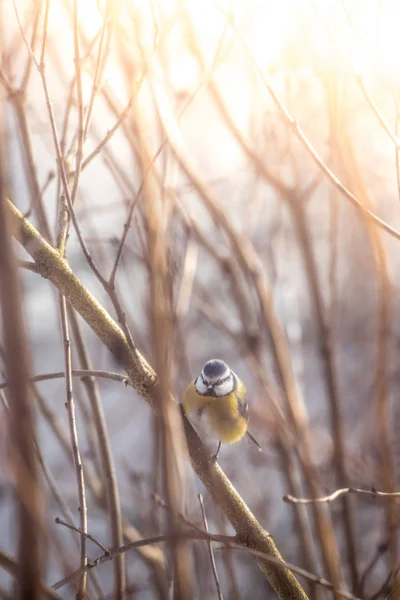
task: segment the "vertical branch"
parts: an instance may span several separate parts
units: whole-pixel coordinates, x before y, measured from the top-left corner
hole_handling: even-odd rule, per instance
[[[79,503],[79,518],[81,534],[81,548],[80,567],[83,568],[87,563],[87,539],[85,534],[87,533],[87,511],[84,476],[83,467],[79,450],[78,439],[75,416],[75,409],[73,397],[72,382],[71,345],[69,335],[68,322],[66,304],[66,300],[64,296],[60,295],[60,309],[64,350],[66,381],[66,406],[68,414],[71,441],[75,471],[78,489]],[[86,593],[87,573],[83,572],[80,578],[80,583],[77,595],[77,600],[84,600]]]
[[[220,582],[217,569],[211,540],[207,540],[207,545],[214,578],[217,590],[217,595],[219,600],[223,600],[223,596],[222,594]],[[198,496],[200,504],[202,515],[203,522],[205,531],[208,533],[208,525],[207,518],[204,505],[203,497],[200,493]]]
[[[89,130],[95,99],[99,89],[107,58],[109,54],[109,46],[111,38],[111,30],[109,32],[106,40],[107,26],[111,28],[109,24],[111,17],[111,0],[106,0],[106,4],[104,12],[103,20],[100,37],[97,57],[91,95],[88,104],[87,112],[85,116],[84,135],[84,140],[86,139]],[[116,19],[114,15],[114,24]]]
[[[393,420],[390,408],[387,378],[387,369],[389,361],[389,345],[392,320],[392,301],[388,266],[384,247],[379,230],[376,225],[366,218],[365,223],[367,234],[374,252],[377,277],[377,303],[377,349],[375,391],[375,405],[377,421],[377,436],[381,451],[383,487],[386,492],[394,492],[396,483],[394,460],[392,449],[392,435],[391,424]],[[366,207],[370,208],[372,204],[354,154],[348,134],[344,130],[342,140],[341,154],[342,166],[349,179],[351,185],[363,200]],[[397,535],[395,525],[397,521],[395,508],[392,503],[386,503],[385,508],[386,524],[389,543],[389,567],[395,579],[397,570],[398,556]]]
[[[18,528],[18,571],[17,598],[21,600],[38,600],[43,596],[40,587],[41,565],[41,556],[43,549],[43,537],[42,504],[34,445],[35,428],[33,411],[27,383],[29,375],[27,340],[24,329],[24,323],[16,262],[12,248],[5,194],[5,173],[4,168],[5,160],[4,149],[0,147],[0,296],[3,339],[5,350],[4,358],[10,394],[9,429],[13,445],[10,449],[16,495],[16,508]],[[1,127],[1,135],[4,140],[4,131]]]
[[[347,479],[345,460],[346,451],[343,418],[337,379],[335,359],[332,342],[332,333],[327,321],[315,259],[303,206],[299,198],[290,198],[289,204],[304,263],[313,309],[314,320],[320,342],[321,351],[320,356],[324,373],[324,379],[328,394],[331,426],[333,432],[336,475],[337,488],[346,487]],[[351,573],[353,590],[358,583],[358,568],[357,549],[355,537],[355,525],[354,504],[348,495],[342,498],[342,509],[346,539],[346,543]]]
[[[170,535],[175,536],[179,533],[181,525],[176,515],[183,513],[183,497],[182,460],[185,453],[185,445],[180,412],[171,395],[171,366],[173,331],[172,326],[173,317],[171,279],[168,266],[168,233],[170,225],[170,203],[161,201],[160,191],[155,184],[154,167],[148,170],[149,151],[145,142],[152,128],[148,120],[149,110],[147,101],[146,105],[139,103],[137,123],[142,172],[147,174],[144,180],[145,215],[150,263],[151,291],[151,318],[154,348],[159,384],[155,389],[156,402],[161,416],[161,431],[163,450],[164,483],[169,504],[172,511],[169,525]],[[189,542],[175,539],[171,544],[174,578],[174,599],[178,600],[193,597],[193,565]]]
[[[86,288],[81,284],[68,265],[59,255],[40,235],[26,218],[11,203],[7,202],[10,217],[16,226],[15,236],[37,263],[39,272],[44,275],[62,292],[67,296],[70,303],[76,309],[93,331],[124,367],[134,387],[152,408],[161,409],[160,397],[164,395],[172,408],[171,412],[177,408],[167,390],[161,385],[155,385],[155,373],[139,353],[139,359],[148,366],[146,380],[137,370],[128,345],[122,331]],[[270,582],[280,598],[306,598],[305,593],[292,573],[286,566],[271,536],[259,523],[218,465],[210,466],[209,458],[199,437],[182,413],[182,418],[175,421],[169,433],[171,445],[179,444],[182,421],[193,467],[198,475],[221,508],[236,531],[238,540],[245,542],[247,546],[267,554],[278,560],[279,564],[271,563],[268,559],[256,558],[257,563]],[[164,346],[168,340],[161,339],[161,349],[168,351]],[[175,491],[174,498],[182,491],[180,485]],[[189,576],[190,586],[195,580],[191,572]],[[178,499],[178,506],[182,499],[182,494]],[[162,356],[168,355],[167,351]]]
[[[312,494],[316,497],[320,494],[321,488],[319,475],[315,465],[314,452],[306,410],[299,397],[285,334],[277,317],[270,292],[266,288],[260,266],[259,259],[249,241],[234,231],[224,211],[211,196],[194,170],[184,149],[175,123],[171,123],[171,116],[167,115],[163,122],[175,151],[179,157],[183,170],[199,192],[200,197],[222,229],[226,231],[239,262],[244,270],[248,272],[259,299],[262,317],[270,339],[274,365],[281,386],[284,391],[290,420],[300,441],[301,463],[307,484]],[[325,563],[329,577],[337,588],[341,587],[342,575],[335,533],[329,509],[314,504],[313,511],[319,534]],[[254,163],[267,182],[283,194],[288,192],[288,187],[269,173],[257,154],[249,145],[234,123],[210,74],[208,82],[208,86],[216,105],[231,131],[247,155]],[[202,71],[206,72],[200,53],[195,43],[196,38],[190,19],[186,18],[185,23],[189,29],[191,43]],[[236,35],[240,35],[235,27]]]
[[[309,519],[305,510],[294,510],[295,516],[294,525],[297,532],[300,544],[300,550],[302,554],[306,570],[312,573],[317,573],[317,554]],[[301,491],[300,476],[296,462],[296,459],[293,447],[287,440],[287,433],[283,430],[277,442],[277,450],[281,467],[284,474],[287,480],[289,490],[296,490],[297,493]],[[313,597],[319,597],[319,592],[317,586],[310,584],[310,590]],[[297,504],[297,508],[306,508]],[[292,507],[296,509],[296,504]]]
[[[54,478],[43,457],[38,444],[36,440],[35,447],[35,452],[44,477],[48,485],[50,491],[55,501],[59,507],[66,521],[77,529],[73,515],[66,503],[64,498]],[[99,598],[104,599],[104,595],[100,581],[99,575],[94,569],[89,575],[94,588]],[[79,546],[79,541],[74,533],[73,538],[78,548]],[[63,556],[59,556],[60,563],[62,564]]]
[[[330,210],[330,222],[331,226],[330,235],[331,258],[329,270],[330,299],[329,306],[325,319],[328,337],[327,344],[328,351],[322,358],[327,363],[332,361],[331,366],[326,365],[326,374],[332,373],[333,383],[329,385],[330,392],[331,418],[331,424],[335,443],[337,482],[337,488],[348,484],[346,465],[345,438],[344,426],[341,407],[341,400],[337,382],[336,362],[334,353],[333,326],[336,318],[337,302],[337,271],[339,230],[338,225],[338,215],[339,209],[337,189],[331,187]],[[341,94],[341,80],[337,74],[333,74],[328,84],[329,136],[334,170],[340,160],[338,142],[342,133],[341,122],[342,109]],[[352,588],[354,592],[358,589],[360,573],[360,560],[356,537],[356,501],[348,496],[343,504],[343,513],[346,541]],[[315,266],[315,279],[318,279],[317,271]],[[322,307],[323,301],[321,296],[319,303]],[[325,316],[321,314],[322,319],[321,326]],[[310,254],[312,252],[310,239]],[[337,396],[334,394],[337,389]]]
[[[64,254],[66,240],[70,219],[72,220],[82,251],[89,265],[102,285],[106,285],[104,279],[94,263],[94,262],[86,247],[76,216],[73,203],[77,190],[79,176],[74,178],[75,189],[73,189],[73,196],[70,192],[68,178],[61,149],[53,108],[50,97],[46,75],[46,66],[47,30],[49,17],[50,5],[50,0],[46,0],[44,21],[43,24],[43,36],[39,72],[44,93],[52,135],[57,165],[68,209],[68,214],[65,214],[63,219],[60,219],[60,229],[57,236],[58,246]],[[77,152],[80,173],[81,167],[81,158]],[[83,128],[83,113],[81,116],[81,124]],[[82,102],[82,93],[80,96]],[[78,65],[80,66],[79,60]]]
[[[241,273],[233,256],[225,260],[219,253],[214,243],[202,233],[197,222],[188,215],[182,211],[183,216],[190,227],[192,233],[201,245],[217,263],[222,263],[224,267],[224,273],[229,277],[242,322],[246,324],[250,322],[249,313],[244,295],[239,285],[239,278]],[[301,493],[300,479],[298,471],[298,466],[294,448],[288,437],[288,433],[285,427],[279,427],[277,449],[282,470],[282,474],[287,481],[288,489],[298,491],[292,492],[294,496]],[[306,508],[300,504],[292,505],[295,513],[295,526],[298,533],[304,563],[308,571],[316,573],[318,564],[315,545],[311,530]],[[266,390],[268,396],[271,400],[279,395],[276,391],[272,391],[265,375],[265,371],[257,352],[254,352],[254,347],[247,335],[245,345],[238,348],[241,355],[248,354],[247,358],[251,359],[251,370],[255,377],[259,378],[262,389]],[[284,423],[284,414],[274,402],[271,407],[274,413],[277,423]],[[226,322],[218,321],[213,317],[212,324],[223,329],[227,335],[231,335],[230,329],[226,327]],[[203,314],[206,318],[210,318],[210,307],[209,304]],[[203,313],[202,308],[198,306],[198,310]],[[197,281],[197,290],[199,285]],[[238,344],[237,340],[233,341]]]
[[[76,78],[76,89],[77,95],[78,117],[77,144],[75,170],[75,174],[71,194],[71,202],[74,206],[76,198],[83,157],[84,127],[84,114],[81,65],[79,38],[79,23],[78,0],[74,0],[73,13],[73,27],[74,49],[74,58]]]
[[[183,172],[192,183],[203,203],[215,221],[228,237],[232,250],[244,272],[248,274],[257,295],[265,329],[271,341],[271,348],[274,367],[287,404],[287,408],[294,430],[300,441],[299,450],[302,460],[301,462],[309,489],[314,497],[321,495],[320,478],[315,464],[313,444],[310,432],[306,410],[299,397],[292,367],[290,355],[285,334],[277,316],[270,292],[265,283],[259,259],[250,241],[232,226],[229,216],[218,203],[199,176],[188,155],[173,116],[165,107],[167,106],[160,87],[156,87],[157,105],[163,126],[169,138],[169,142],[181,166]],[[319,504],[314,504],[313,509],[329,578],[337,589],[341,589],[342,575],[339,554],[332,519],[328,508]]]
[[[60,252],[64,254],[67,240],[71,217],[78,192],[78,186],[82,167],[83,155],[84,131],[84,113],[82,83],[82,74],[80,54],[79,35],[79,17],[77,0],[73,1],[73,35],[74,57],[76,88],[78,115],[78,123],[75,162],[75,171],[70,195],[69,197],[68,178],[65,172],[64,158],[61,152],[61,147],[56,130],[55,124],[52,121],[53,137],[57,155],[57,160],[59,167],[59,172],[62,182],[69,210],[65,210],[63,199],[61,200],[59,208],[59,217],[60,223],[57,242]],[[53,116],[51,113],[50,100],[45,81],[44,60],[40,65],[39,71],[42,75],[42,80],[47,100],[50,117],[51,120]],[[67,114],[69,114],[68,106],[67,108]],[[71,86],[71,91],[73,90],[73,86]]]
[[[98,437],[102,463],[105,473],[107,482],[106,489],[110,511],[110,522],[112,534],[112,545],[116,547],[122,545],[124,541],[122,527],[122,521],[120,501],[117,481],[111,447],[104,414],[101,401],[98,384],[95,379],[87,377],[83,379],[90,401]],[[82,368],[88,370],[93,369],[87,348],[86,348],[77,317],[76,313],[71,309],[69,313],[78,353]],[[125,561],[125,556],[122,554],[114,558],[115,582],[115,597],[119,600],[124,599],[126,588]]]
[[[27,88],[33,64],[39,67],[34,52],[37,39],[40,11],[38,7],[33,8],[34,13],[31,40],[31,45],[26,38],[21,24],[19,18],[18,10],[14,0],[14,8],[21,34],[27,47],[29,54],[24,74],[19,89],[11,87],[10,83],[3,79],[3,85],[6,87],[9,99],[13,105],[20,133],[21,150],[31,197],[30,203],[36,210],[37,216],[44,236],[51,241],[51,233],[46,213],[44,209],[34,156],[33,144],[28,122],[28,117],[26,108]]]

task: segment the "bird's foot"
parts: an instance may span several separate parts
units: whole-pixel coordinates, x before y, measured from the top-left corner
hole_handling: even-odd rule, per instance
[[[218,457],[218,453],[216,453],[212,455],[209,461],[209,462],[211,465],[215,465],[217,463]]]
[[[210,464],[215,465],[217,461],[219,454],[221,446],[221,442],[219,442],[217,450],[211,457],[210,462]]]

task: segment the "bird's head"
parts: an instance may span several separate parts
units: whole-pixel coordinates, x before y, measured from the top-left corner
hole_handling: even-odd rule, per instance
[[[231,393],[236,388],[236,379],[234,374],[226,363],[219,359],[211,359],[205,363],[200,375],[195,381],[196,390],[200,395],[205,396],[223,397]]]

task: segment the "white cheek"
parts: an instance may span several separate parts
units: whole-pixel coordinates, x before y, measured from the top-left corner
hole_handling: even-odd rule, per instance
[[[220,397],[225,396],[231,393],[233,388],[232,379],[230,378],[224,382],[218,385],[214,388],[216,395]]]
[[[205,395],[207,391],[207,387],[203,382],[201,378],[202,377],[198,377],[195,382],[195,387],[198,393],[202,395]]]

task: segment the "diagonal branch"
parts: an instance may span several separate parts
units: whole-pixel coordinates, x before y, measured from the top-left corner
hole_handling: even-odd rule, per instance
[[[34,260],[41,275],[53,283],[123,366],[137,392],[155,409],[155,395],[154,391],[157,379],[155,372],[147,362],[138,352],[135,358],[121,329],[90,292],[82,284],[72,271],[65,259],[45,241],[31,224],[9,200],[8,207],[13,227],[13,234]],[[257,553],[256,562],[278,595],[282,599],[306,600],[307,596],[295,577],[287,567],[283,565],[281,556],[271,536],[262,527],[218,465],[211,465],[201,440],[187,419],[183,418],[189,453],[194,470],[209,492],[220,506],[237,533],[237,541],[252,550],[263,553],[277,560],[279,564],[266,560]],[[137,363],[138,358],[142,369],[138,370]]]

